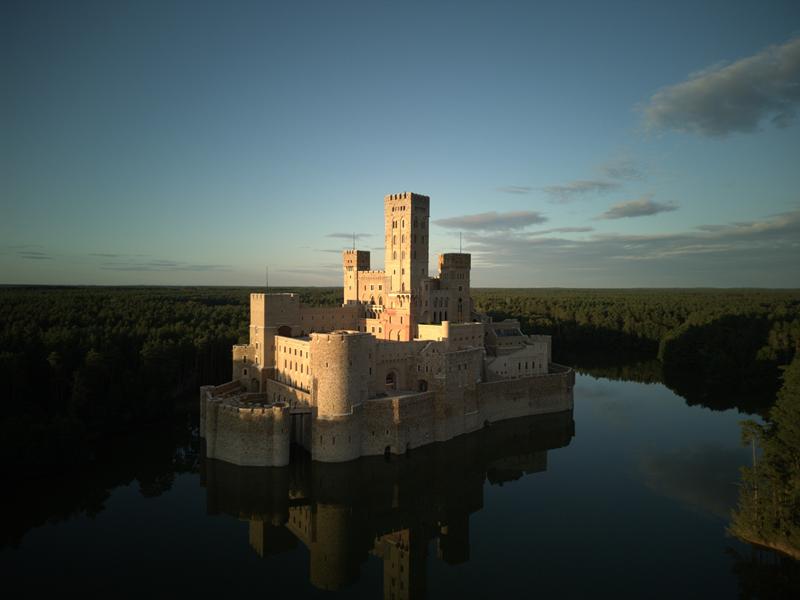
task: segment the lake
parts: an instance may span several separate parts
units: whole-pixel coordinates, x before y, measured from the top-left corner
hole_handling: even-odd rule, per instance
[[[79,475],[16,484],[6,497],[0,565],[8,588],[19,581],[29,593],[41,588],[128,595],[250,595],[310,597],[555,597],[721,597],[778,595],[798,584],[798,564],[766,551],[759,551],[725,534],[731,508],[736,505],[739,467],[752,461],[751,448],[741,447],[739,423],[747,414],[690,406],[664,386],[577,376],[574,412],[496,423],[476,433],[386,460],[380,456],[337,465],[314,464],[301,455],[283,469],[242,468],[204,459],[194,416],[174,428],[158,428],[106,448],[94,467]]]

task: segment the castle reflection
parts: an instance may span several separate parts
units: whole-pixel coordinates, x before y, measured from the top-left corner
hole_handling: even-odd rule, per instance
[[[305,456],[294,456],[289,466],[280,468],[241,467],[208,458],[201,461],[201,484],[206,488],[208,515],[226,514],[249,521],[249,543],[262,558],[289,550],[301,542],[310,550],[310,582],[319,589],[338,590],[358,580],[361,565],[372,554],[383,560],[383,592],[386,599],[425,597],[428,543],[435,539],[438,558],[451,565],[469,561],[469,515],[483,509],[483,483],[500,484],[547,469],[547,450],[568,446],[575,432],[572,410],[559,413],[501,421],[474,433],[453,440],[416,449],[401,457],[369,457],[346,463],[314,463]]]

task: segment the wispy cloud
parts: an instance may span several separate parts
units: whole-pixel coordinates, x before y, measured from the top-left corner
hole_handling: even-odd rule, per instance
[[[605,213],[595,218],[600,219],[615,219],[648,216],[664,212],[675,211],[678,207],[673,204],[664,204],[653,201],[651,195],[648,195],[639,199],[619,203],[612,205]]]
[[[768,119],[776,126],[785,127],[794,119],[800,99],[800,36],[778,46],[772,46],[754,55],[726,65],[718,65],[690,76],[687,81],[661,89],[652,96],[644,110],[645,121],[648,128],[660,130],[669,129],[709,136],[722,137],[734,132],[754,132],[763,120]]]
[[[593,227],[559,227],[561,228],[556,228],[526,232],[526,235],[531,236],[537,236],[550,234],[557,233],[582,233],[595,231]]]
[[[39,251],[20,251],[15,254],[21,258],[28,260],[53,260],[53,256],[47,253]]]
[[[517,231],[503,232],[468,232],[465,236],[466,251],[472,252],[476,266],[513,269],[518,277],[529,276],[537,269],[536,265],[547,264],[549,273],[567,272],[579,268],[588,272],[583,284],[588,286],[641,285],[675,286],[696,285],[720,285],[725,286],[758,285],[769,287],[800,286],[796,266],[800,260],[800,209],[757,220],[731,223],[679,232],[642,235],[606,233],[571,239],[555,235],[538,235],[534,232]],[[539,280],[539,285],[548,284]]]
[[[331,233],[326,235],[326,237],[333,238],[345,239],[349,240],[353,240],[354,235],[356,240],[367,238],[373,235],[369,233],[353,233],[337,232],[335,233]]]
[[[507,186],[503,186],[496,188],[496,190],[504,193],[513,194],[527,194],[531,192],[533,188],[529,186],[523,186],[509,185]]]
[[[638,180],[643,179],[643,173],[637,164],[631,159],[625,158],[623,159],[617,159],[609,161],[602,165],[600,169],[604,176],[610,179],[625,181]]]
[[[568,203],[590,194],[601,194],[616,190],[621,187],[618,182],[599,180],[576,180],[565,184],[548,186],[541,188],[553,201],[561,203]]]
[[[232,268],[228,265],[193,263],[162,259],[131,259],[105,261],[100,266],[101,270],[147,272],[154,271],[199,272],[216,271],[227,271]]]
[[[536,211],[513,211],[505,213],[499,213],[494,211],[484,213],[447,218],[434,221],[435,224],[441,227],[452,229],[493,231],[522,229],[530,225],[546,222],[547,218]]]
[[[275,272],[299,275],[307,275],[330,276],[340,273],[342,268],[340,264],[327,263],[314,266],[309,266],[279,267],[274,269]]]

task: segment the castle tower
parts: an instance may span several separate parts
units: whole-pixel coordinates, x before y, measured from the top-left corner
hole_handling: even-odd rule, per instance
[[[388,195],[384,197],[385,218],[385,264],[386,274],[391,280],[391,293],[417,294],[423,279],[428,277],[429,215],[430,198],[426,196],[406,192]]]
[[[329,333],[311,333],[310,349],[313,378],[311,393],[317,416],[312,422],[311,447],[312,460],[324,462],[339,462],[358,458],[361,454],[360,418],[362,406],[369,396],[369,387],[374,366],[375,339],[371,334],[353,331],[336,331]]]
[[[470,320],[471,316],[470,276],[471,264],[471,255],[466,253],[447,253],[439,255],[439,266],[440,290],[444,291],[443,298],[445,302],[445,309],[440,320],[446,320],[452,323],[462,323]]]
[[[347,250],[343,252],[344,288],[344,304],[353,303],[358,302],[359,280],[358,271],[368,271],[370,268],[370,251],[354,250]]]
[[[335,331],[330,333],[312,333],[310,342],[311,370],[313,374],[312,393],[312,402],[317,408],[318,419],[333,418],[351,415],[354,407],[363,403],[368,398],[368,386],[371,376],[374,339],[370,334],[351,331]]]

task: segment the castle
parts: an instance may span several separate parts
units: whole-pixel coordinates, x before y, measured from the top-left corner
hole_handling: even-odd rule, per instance
[[[385,270],[370,270],[370,252],[354,249],[343,252],[344,302],[340,307],[312,307],[301,304],[298,295],[253,293],[250,298],[250,344],[233,346],[233,380],[220,386],[202,386],[200,393],[200,434],[205,438],[207,456],[243,466],[287,466],[292,442],[306,448],[317,462],[343,462],[370,455],[402,454],[411,449],[475,431],[493,422],[523,416],[572,410],[573,370],[551,363],[550,336],[524,335],[517,320],[494,321],[473,311],[470,295],[471,255],[459,252],[439,255],[439,277],[428,275],[429,215],[430,197],[406,192],[384,197]]]

